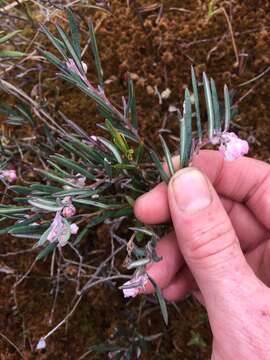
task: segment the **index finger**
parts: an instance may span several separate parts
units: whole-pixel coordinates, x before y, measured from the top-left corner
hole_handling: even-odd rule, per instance
[[[209,179],[219,194],[234,201],[245,203],[250,209],[256,217],[266,228],[270,229],[270,165],[261,161],[245,157],[240,158],[234,161],[225,161],[219,152],[210,150],[203,150],[195,157],[192,165],[200,169]],[[159,184],[157,187],[137,200],[135,207],[135,214],[139,213],[142,206],[148,204],[146,207],[152,206],[152,217],[154,218],[154,211],[158,213],[159,218],[169,219],[170,215],[167,200],[165,184]]]

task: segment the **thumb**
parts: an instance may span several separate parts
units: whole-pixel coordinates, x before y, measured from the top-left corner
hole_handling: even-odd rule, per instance
[[[255,276],[246,262],[230,220],[215,190],[208,179],[198,170],[194,168],[187,168],[179,171],[174,175],[169,184],[168,195],[171,216],[174,226],[179,246],[187,264],[194,276],[205,300],[207,308],[210,305],[206,302],[216,302],[218,298],[224,299],[227,293],[230,298],[234,289],[240,286],[245,281],[256,280]]]

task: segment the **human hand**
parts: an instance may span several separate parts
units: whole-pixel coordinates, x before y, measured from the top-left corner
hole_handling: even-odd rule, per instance
[[[163,183],[138,199],[135,205],[135,213],[139,220],[148,224],[157,224],[172,220],[175,232],[170,233],[160,240],[157,246],[157,254],[163,257],[162,261],[150,265],[146,272],[157,282],[167,300],[177,300],[192,292],[206,306],[213,335],[213,359],[270,359],[270,347],[269,343],[270,325],[270,282],[270,165],[248,158],[241,158],[237,161],[227,162],[216,151],[201,151],[194,161],[193,166],[202,171],[205,175],[194,168],[180,170],[172,178],[168,187]],[[147,284],[145,292],[153,292],[151,284]]]

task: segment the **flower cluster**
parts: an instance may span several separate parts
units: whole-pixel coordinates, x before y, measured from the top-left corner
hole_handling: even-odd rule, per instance
[[[237,159],[242,156],[247,154],[249,150],[249,146],[248,142],[239,138],[235,133],[231,132],[224,132],[220,137],[220,141],[219,152],[223,155],[226,160],[232,161]]]
[[[148,281],[148,276],[145,272],[145,274],[135,276],[130,280],[124,283],[121,287],[124,297],[135,297],[139,294],[142,289],[144,289]]]

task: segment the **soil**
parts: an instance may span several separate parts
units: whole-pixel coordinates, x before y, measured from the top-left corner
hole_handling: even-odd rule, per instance
[[[218,89],[222,90],[225,81],[235,92],[234,99],[238,107],[238,113],[234,120],[236,130],[251,143],[252,156],[270,162],[270,125],[268,111],[270,87],[270,50],[269,46],[270,30],[270,3],[266,1],[219,1],[215,8],[225,8],[231,22],[239,60],[238,67],[232,41],[224,13],[208,16],[210,1],[165,0],[161,1],[133,1],[129,8],[125,1],[111,0],[112,15],[104,16],[103,12],[77,5],[73,9],[83,18],[82,27],[91,17],[96,25],[100,22],[97,32],[97,38],[107,86],[107,93],[115,104],[121,105],[121,96],[127,93],[126,73],[131,72],[135,85],[141,134],[156,143],[158,131],[164,123],[177,136],[175,120],[168,112],[169,105],[179,103],[185,87],[190,84],[190,66],[194,64],[198,77],[205,71],[216,80]],[[118,290],[104,286],[97,287],[85,297],[66,327],[59,329],[48,341],[45,353],[34,351],[37,341],[66,315],[75,291],[69,284],[62,284],[52,323],[49,323],[53,301],[49,261],[36,265],[31,274],[17,289],[17,301],[19,312],[14,305],[14,295],[11,290],[17,276],[27,271],[34,259],[34,254],[27,253],[22,255],[0,257],[0,267],[8,266],[15,271],[10,275],[1,273],[0,294],[0,360],[20,359],[18,353],[5,337],[11,340],[21,351],[24,359],[78,359],[90,346],[107,341],[122,327],[131,330],[133,325],[145,336],[163,332],[163,337],[148,344],[148,352],[143,353],[142,359],[211,359],[211,335],[206,314],[199,304],[190,298],[169,306],[170,323],[167,329],[163,324],[159,310],[154,308],[136,325],[140,300],[125,301]],[[90,133],[96,133],[96,122],[101,121],[91,101],[65,82],[55,78],[54,66],[43,63],[38,74],[31,72],[24,77],[23,88],[29,94],[40,80],[43,95],[51,104]],[[0,254],[30,248],[26,240],[1,238]],[[88,76],[95,82],[93,61],[88,50],[83,60],[88,64]],[[161,92],[169,87],[171,96],[161,104],[154,92],[155,87]],[[31,9],[33,19],[38,22],[44,21],[43,14],[34,5]],[[30,25],[24,29],[24,36],[31,39],[35,32]],[[16,69],[4,76],[11,82],[16,82]],[[105,355],[90,354],[86,359],[104,359]],[[98,246],[106,252],[106,241],[101,241]],[[37,40],[46,46],[46,41],[40,33]],[[99,235],[95,235],[93,242],[93,249]],[[29,61],[28,67],[37,65]],[[171,139],[171,147],[177,144]],[[19,20],[18,27],[24,26]],[[161,4],[164,11],[159,12]]]

